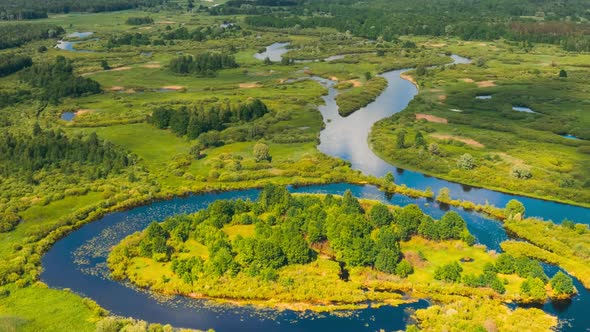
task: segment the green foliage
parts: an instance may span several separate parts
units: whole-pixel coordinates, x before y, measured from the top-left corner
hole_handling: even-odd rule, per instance
[[[395,253],[392,249],[381,249],[378,253],[375,259],[375,268],[380,271],[392,274],[396,273],[397,264],[398,259],[399,261],[399,253]]]
[[[268,145],[266,143],[262,142],[257,142],[254,147],[254,151],[253,152],[257,162],[267,161],[271,161],[272,158],[270,154],[270,150]]]
[[[414,272],[413,266],[412,266],[410,262],[405,259],[403,259],[397,266],[395,272],[395,274],[403,278],[405,278]]]
[[[6,24],[0,25],[0,50],[9,48],[18,47],[30,41],[46,39],[51,38],[55,38],[61,35],[65,32],[64,29],[58,26],[46,24],[39,24],[20,23],[16,24]],[[1,21],[3,12],[0,8],[0,19]],[[0,4],[1,9],[2,4]]]
[[[0,233],[3,233],[11,231],[17,226],[21,219],[18,215],[14,213],[7,212],[5,213],[0,213]]]
[[[213,53],[204,53],[196,56],[181,56],[172,60],[169,65],[170,70],[175,73],[184,74],[193,74],[199,76],[214,76],[218,70],[238,67],[234,57],[230,55]]]
[[[502,294],[506,292],[505,288],[503,284],[498,277],[496,268],[491,264],[487,263],[485,267],[484,265],[484,270],[482,274],[477,276],[472,274],[467,274],[463,276],[463,283],[468,286],[473,287],[489,287],[496,291],[497,293]]]
[[[522,179],[524,180],[529,179],[532,177],[532,173],[531,173],[529,168],[519,165],[515,165],[511,170],[511,175],[516,178],[518,179]]]
[[[25,68],[30,67],[33,63],[31,57],[27,56],[0,56],[0,77],[3,77],[19,71]]]
[[[523,204],[517,200],[513,199],[506,204],[505,209],[505,214],[510,218],[512,218],[518,215],[523,218],[525,212],[525,208]]]
[[[58,56],[53,63],[48,64],[46,63],[36,64],[20,72],[20,78],[34,87],[41,89],[42,93],[40,97],[55,103],[61,98],[71,96],[77,97],[85,95],[96,94],[101,92],[100,84],[91,79],[74,75],[71,61],[62,56]]]
[[[152,18],[148,16],[144,16],[146,17],[128,17],[125,22],[125,24],[130,25],[144,25],[151,24],[154,22]]]
[[[461,273],[464,269],[456,262],[437,267],[434,272],[434,277],[436,280],[440,280],[448,282],[459,282],[461,279]]]
[[[422,219],[424,215],[420,209],[416,204],[411,204],[406,206],[401,209],[397,210],[394,216],[394,221],[398,228],[398,232],[402,240],[407,240],[413,235],[417,234]]]
[[[369,214],[370,220],[376,227],[380,227],[388,225],[393,221],[393,216],[389,210],[386,205],[380,204],[375,204],[371,209]]]
[[[545,285],[542,279],[532,277],[528,277],[521,285],[520,291],[522,295],[526,296],[534,301],[544,301],[547,297],[545,289]]]
[[[551,278],[550,283],[553,290],[556,295],[573,294],[575,291],[573,284],[572,278],[563,273],[564,272],[559,271]]]
[[[511,254],[501,253],[503,254],[500,254],[496,262],[496,268],[499,273],[507,274],[511,274],[515,272],[515,268],[516,261],[513,256],[509,255]]]
[[[355,87],[340,93],[336,96],[336,102],[338,106],[338,111],[340,115],[347,116],[364,107],[375,100],[383,91],[387,86],[387,80],[379,76],[368,79],[361,87]]]
[[[471,154],[466,153],[461,156],[457,161],[457,167],[460,169],[466,170],[470,170],[476,167],[476,165],[475,160]]]
[[[160,129],[169,129],[179,136],[187,136],[190,140],[202,136],[200,140],[204,146],[213,146],[217,145],[217,139],[210,143],[203,134],[223,130],[230,124],[236,124],[244,122],[251,122],[262,117],[270,111],[265,104],[258,99],[252,99],[238,105],[222,104],[207,107],[203,104],[190,107],[183,106],[178,109],[174,109],[166,107],[159,107],[154,110],[150,120],[153,125]]]
[[[561,69],[559,73],[559,77],[562,78],[567,78],[568,74],[567,73],[564,69]]]
[[[7,132],[0,135],[0,174],[7,177],[12,173],[26,173],[29,178],[33,173],[43,169],[48,170],[54,167],[64,170],[75,165],[90,165],[98,167],[87,171],[94,177],[106,177],[109,173],[118,171],[131,164],[132,160],[126,152],[108,142],[99,139],[95,133],[85,136],[68,137],[62,130],[43,130],[37,125],[33,135],[26,135],[16,136]]]

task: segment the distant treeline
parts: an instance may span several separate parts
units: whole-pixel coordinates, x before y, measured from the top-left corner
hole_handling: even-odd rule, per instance
[[[82,165],[93,165],[101,167],[96,175],[100,177],[107,176],[110,172],[122,169],[130,164],[128,153],[108,142],[99,139],[94,132],[86,137],[81,136],[67,137],[64,132],[55,130],[42,130],[37,123],[33,129],[32,135],[16,135],[6,132],[0,135],[0,175],[7,177],[23,171],[34,172],[52,166],[58,167],[62,170],[66,170],[75,164]]]
[[[352,0],[329,1],[328,0],[298,2],[296,6],[283,7],[265,6],[250,1],[250,6],[243,6],[244,1],[231,1],[210,11],[214,14],[236,14],[240,13],[258,16],[246,17],[245,22],[251,26],[258,27],[290,28],[294,29],[322,27],[334,28],[342,32],[348,31],[355,35],[372,39],[382,38],[390,42],[401,35],[457,36],[465,40],[489,40],[503,38],[560,44],[567,50],[584,51],[589,43],[587,31],[590,27],[584,20],[590,19],[590,2],[581,0],[573,0],[566,3],[547,0],[528,0],[516,2],[505,0],[484,0],[475,2],[468,0],[449,1],[445,0],[419,0],[373,1],[362,3]],[[542,18],[543,22],[534,22],[528,16]],[[538,33],[534,30],[545,31],[548,26],[550,31],[546,33]],[[532,28],[521,29],[525,25]]]
[[[213,76],[218,70],[238,67],[234,57],[230,55],[214,53],[203,53],[195,56],[187,55],[189,56],[181,56],[172,60],[169,65],[170,70],[175,73],[184,74],[193,74],[201,76]]]
[[[151,119],[151,123],[158,128],[163,129],[169,128],[171,131],[180,136],[186,136],[190,139],[194,139],[203,133],[215,130],[220,131],[226,128],[227,124],[231,123],[246,122],[252,121],[261,117],[269,111],[266,105],[258,99],[254,99],[245,103],[234,106],[228,104],[224,105],[217,105],[206,107],[202,105],[191,109],[187,107],[182,107],[178,110],[162,107],[155,110],[152,115]]]
[[[49,1],[29,0],[0,0],[0,20],[19,20],[47,18],[49,13],[89,12],[104,12],[124,10],[142,7],[153,7],[167,3],[167,0],[53,0]]]
[[[0,56],[0,77],[6,76],[16,72],[24,68],[29,67],[33,64],[31,57],[27,56],[3,55],[5,56]]]
[[[107,42],[107,48],[115,48],[113,47],[128,45],[133,46],[156,45],[166,45],[166,41],[183,40],[203,41],[213,39],[223,38],[227,37],[234,36],[237,31],[240,31],[240,27],[236,25],[231,25],[226,27],[216,26],[197,29],[190,31],[186,28],[182,27],[175,29],[169,28],[158,37],[150,38],[150,34],[134,33],[125,33],[118,35],[111,36]]]
[[[4,25],[0,25],[0,49],[5,49],[20,46],[31,41],[58,37],[65,32],[63,28],[55,25],[45,24],[6,24]]]
[[[53,63],[46,63],[36,64],[24,70],[20,74],[20,79],[28,83],[33,87],[41,89],[42,93],[41,97],[46,100],[56,103],[62,97],[73,96],[77,97],[90,94],[100,93],[101,89],[99,83],[91,79],[77,76],[74,75],[71,61],[62,56],[58,56]]]

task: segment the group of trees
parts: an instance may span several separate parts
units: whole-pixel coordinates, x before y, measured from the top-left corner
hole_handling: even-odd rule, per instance
[[[467,40],[493,40],[501,37],[514,40],[533,42],[546,42],[560,44],[566,49],[582,51],[590,44],[587,34],[588,25],[575,22],[564,22],[573,19],[585,19],[589,9],[588,3],[581,0],[570,2],[566,5],[559,5],[551,1],[524,1],[517,4],[507,1],[498,3],[491,0],[474,3],[470,1],[440,1],[436,2],[410,1],[371,2],[364,5],[352,0],[347,0],[336,3],[329,3],[324,1],[302,2],[296,6],[278,10],[266,7],[261,3],[256,7],[238,7],[233,1],[214,9],[213,13],[239,13],[256,16],[246,16],[246,23],[255,27],[298,28],[331,27],[343,32],[348,31],[355,35],[375,40],[380,37],[387,41],[394,41],[401,35],[455,36]],[[520,17],[539,15],[542,12],[546,22],[528,22]],[[553,16],[544,15],[550,12]]]
[[[89,12],[101,12],[116,11],[136,8],[141,7],[152,7],[161,5],[168,0],[56,0],[48,1],[26,0],[0,0],[0,20],[19,20],[47,18],[49,13]]]
[[[176,110],[164,107],[157,108],[153,113],[150,120],[153,125],[160,129],[169,129],[179,136],[186,136],[190,139],[194,139],[207,132],[224,130],[229,123],[249,122],[258,119],[270,111],[265,104],[258,99],[253,99],[237,105],[223,104],[214,105],[207,107],[202,105],[190,109],[184,106]]]
[[[19,71],[24,68],[29,67],[33,64],[31,57],[27,56],[11,55],[0,56],[0,77],[3,77]]]
[[[181,56],[172,60],[169,65],[170,70],[175,73],[184,74],[192,74],[200,76],[214,76],[218,70],[238,67],[234,57],[231,55],[215,53],[203,53],[195,56],[190,55],[186,56]]]
[[[151,24],[154,22],[152,18],[148,16],[144,17],[128,17],[125,22],[125,24],[130,25],[144,25]]]
[[[284,186],[267,185],[261,192],[257,201],[216,201],[206,209],[192,215],[172,217],[160,224],[154,222],[142,233],[138,246],[130,246],[123,250],[117,250],[117,255],[141,256],[163,261],[172,260],[171,267],[174,273],[189,284],[205,276],[234,276],[241,272],[251,276],[259,276],[266,280],[277,280],[279,268],[287,265],[308,263],[316,259],[318,249],[328,244],[332,250],[325,253],[346,266],[361,266],[372,267],[380,271],[405,277],[414,271],[412,265],[402,258],[400,243],[406,235],[417,231],[408,231],[417,221],[426,217],[415,204],[393,212],[384,204],[375,204],[365,211],[359,201],[348,190],[342,198],[331,196],[292,196]],[[208,259],[175,255],[188,239],[194,239],[208,248]],[[254,235],[246,237],[238,235],[231,241],[224,231],[225,227],[234,225],[254,225]],[[448,213],[443,219],[453,219],[459,217]],[[112,261],[123,261],[119,256]]]
[[[152,43],[150,39],[149,35],[140,33],[124,33],[120,35],[112,36],[107,40],[106,47],[110,49],[115,47],[124,45],[139,46],[149,45]]]
[[[68,59],[62,56],[58,56],[53,63],[38,63],[20,72],[20,79],[28,83],[35,88],[39,88],[42,92],[40,97],[46,100],[56,103],[62,97],[73,96],[77,97],[85,95],[100,93],[101,89],[99,83],[91,79],[74,75],[73,70],[72,62]]]
[[[55,25],[45,24],[35,24],[16,23],[12,24],[6,24],[0,25],[0,50],[10,48],[17,47],[31,41],[52,38],[57,38],[65,32],[63,28]]]
[[[234,35],[236,32],[241,30],[240,25],[231,24],[221,26],[209,26],[204,28],[200,28],[189,31],[185,26],[174,29],[170,29],[162,33],[162,38],[165,40],[185,40],[202,41],[221,38],[228,36]]]
[[[95,133],[86,136],[77,136],[69,137],[64,132],[57,130],[42,130],[37,123],[33,129],[32,134],[22,135],[16,135],[6,132],[0,134],[0,175],[7,177],[24,172],[28,174],[32,174],[37,171],[48,168],[57,168],[65,171],[75,165],[90,165],[98,167],[98,177],[104,177],[113,171],[117,171],[131,164],[128,153],[108,142],[99,139]]]

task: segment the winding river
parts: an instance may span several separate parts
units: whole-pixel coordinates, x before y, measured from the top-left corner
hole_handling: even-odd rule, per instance
[[[345,315],[298,313],[287,311],[263,310],[246,307],[214,304],[208,301],[190,299],[182,297],[162,297],[109,278],[106,260],[110,248],[131,233],[142,230],[153,220],[162,220],[175,214],[195,212],[217,199],[256,199],[259,190],[252,190],[204,194],[178,198],[107,215],[98,221],[88,224],[56,243],[43,258],[43,272],[40,278],[52,288],[66,288],[95,300],[98,304],[117,315],[128,316],[152,322],[167,323],[179,327],[204,329],[213,328],[217,330],[312,331],[334,330],[351,331],[399,330],[405,328],[412,310],[427,307],[429,303],[424,300],[396,307],[386,306],[355,311]],[[324,153],[350,161],[353,167],[367,174],[381,176],[390,171],[396,175],[396,182],[420,189],[430,187],[434,192],[443,187],[450,188],[453,197],[500,206],[515,197],[525,204],[528,214],[558,221],[566,218],[580,222],[588,222],[589,209],[501,193],[457,184],[391,166],[376,156],[367,145],[367,136],[373,123],[404,109],[417,92],[415,86],[399,77],[403,69],[382,74],[389,82],[389,86],[375,102],[345,118],[339,117],[334,99],[336,92],[331,81],[319,78],[314,78],[330,90],[324,98],[326,105],[319,107],[327,126],[321,133],[319,149]],[[417,204],[427,213],[436,218],[440,217],[449,209],[425,199],[415,199],[400,195],[388,196],[374,187],[344,184],[290,188],[292,192],[342,194],[349,188],[355,196],[398,205]],[[576,279],[574,282],[580,293],[571,303],[558,305],[550,303],[543,306],[544,310],[559,317],[562,331],[587,331],[590,323],[586,308],[590,303],[590,295]],[[499,251],[499,245],[507,236],[500,223],[476,213],[450,208],[462,215],[478,242]],[[274,52],[284,53],[286,45],[271,47]],[[452,56],[456,63],[469,63],[468,59]],[[551,275],[557,271],[556,267],[546,265],[546,270]],[[262,59],[268,56],[262,53]]]

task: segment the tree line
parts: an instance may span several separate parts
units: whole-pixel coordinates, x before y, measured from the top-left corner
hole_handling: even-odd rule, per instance
[[[588,38],[586,32],[590,26],[582,21],[590,17],[590,4],[581,0],[560,4],[547,0],[537,1],[531,0],[518,2],[488,0],[476,2],[470,1],[412,1],[408,0],[388,1],[374,1],[362,4],[352,0],[344,0],[336,3],[328,1],[307,1],[291,7],[276,8],[265,6],[236,6],[240,3],[228,2],[224,5],[216,7],[212,13],[239,13],[253,15],[246,17],[245,21],[249,26],[289,29],[324,27],[334,28],[341,32],[348,31],[355,35],[371,39],[382,38],[387,41],[394,41],[400,35],[456,36],[466,40],[492,40],[503,38],[533,42],[547,42],[557,44],[566,44],[569,50],[584,50]],[[538,16],[544,18],[544,22],[529,22],[521,16]],[[567,24],[566,19],[576,21]],[[551,33],[541,33],[547,30]]]
[[[36,24],[13,23],[7,24],[0,25],[0,49],[4,49],[18,47],[30,41],[52,38],[57,38],[65,32],[63,28],[59,26],[47,24]]]
[[[192,74],[200,76],[213,76],[218,70],[239,67],[235,60],[234,56],[225,54],[213,53],[203,53],[195,56],[189,55],[181,56],[171,60],[169,64],[169,67],[172,72],[182,74]]]
[[[31,174],[40,170],[53,167],[65,170],[76,165],[91,165],[99,167],[99,176],[104,177],[125,167],[131,163],[128,153],[108,142],[99,139],[95,133],[85,136],[78,135],[70,137],[60,130],[43,129],[36,123],[31,133],[27,135],[17,135],[5,132],[0,135],[0,174],[5,177],[24,172]]]
[[[142,25],[151,24],[154,22],[152,18],[148,16],[144,17],[128,17],[125,22],[128,25]]]
[[[258,99],[253,99],[238,105],[232,105],[228,104],[220,105],[215,105],[208,107],[201,105],[192,108],[192,109],[184,106],[176,110],[170,108],[162,107],[155,109],[149,121],[155,126],[160,129],[169,129],[179,136],[186,136],[190,139],[194,139],[207,132],[224,130],[228,123],[250,122],[263,116],[270,111],[263,102]]]
[[[19,71],[24,68],[32,66],[33,62],[31,57],[27,56],[13,55],[5,55],[0,57],[0,77],[3,77]]]
[[[0,20],[15,20],[38,19],[47,18],[50,13],[88,12],[94,13],[125,10],[142,7],[153,7],[162,5],[168,2],[168,0],[55,0],[49,1],[27,0],[0,0]]]
[[[89,78],[77,76],[73,73],[72,61],[62,56],[57,56],[53,63],[45,63],[35,64],[19,73],[20,79],[28,83],[41,91],[40,97],[56,104],[60,98],[70,96],[78,97],[84,95],[100,93],[101,89],[99,83]]]

